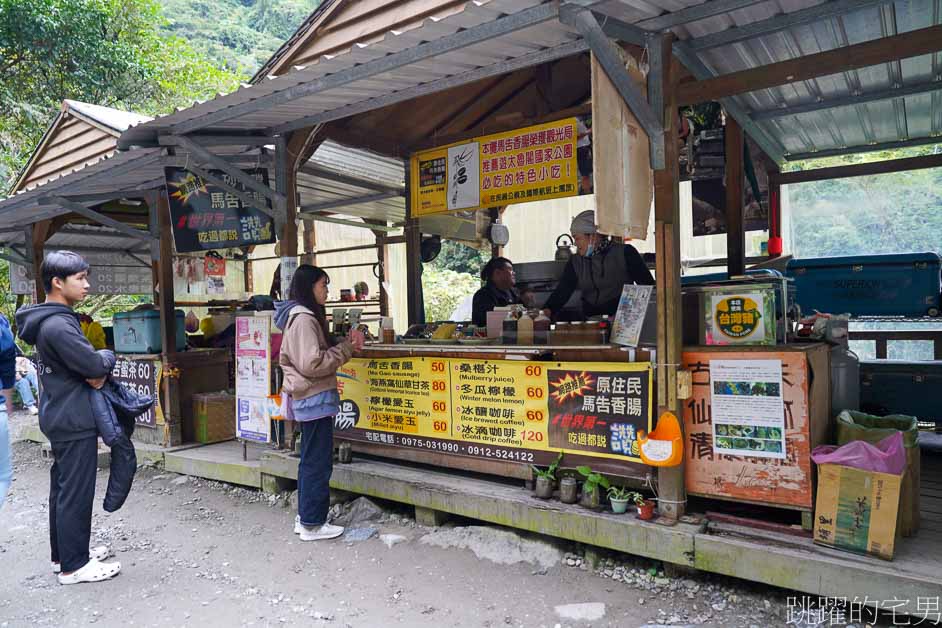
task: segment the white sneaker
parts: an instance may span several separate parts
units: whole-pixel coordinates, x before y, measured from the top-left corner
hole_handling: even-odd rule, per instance
[[[334,525],[326,523],[318,528],[309,528],[302,525],[299,535],[301,541],[311,541],[332,539],[341,536],[345,531],[344,527]]]
[[[38,415],[39,411],[37,406],[33,405],[28,408],[28,412],[32,415]]]
[[[102,545],[89,549],[89,556],[91,560],[104,561],[111,555],[110,547]],[[61,572],[61,564],[56,562],[51,563],[53,573],[58,574]]]
[[[90,582],[100,582],[112,578],[120,573],[121,567],[120,562],[104,563],[94,559],[90,559],[88,563],[80,569],[72,573],[67,575],[60,573],[57,577],[60,584],[65,585],[69,585]]]

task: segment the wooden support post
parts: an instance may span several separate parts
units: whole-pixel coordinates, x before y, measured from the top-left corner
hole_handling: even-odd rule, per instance
[[[162,351],[165,362],[177,353],[176,344],[176,326],[174,284],[173,277],[173,242],[169,201],[165,188],[157,197],[156,211],[160,236],[158,260],[158,284],[154,289],[158,291],[159,297],[160,324],[162,335]]]
[[[406,247],[407,300],[409,325],[425,322],[422,283],[421,258],[421,234],[417,220],[409,218],[405,227]]]
[[[276,191],[285,196],[286,200],[283,216],[285,220],[281,234],[280,241],[281,257],[296,257],[298,253],[298,231],[296,222],[298,206],[296,179],[296,170],[293,165],[289,149],[289,140],[285,138],[278,138],[276,145]]]
[[[415,506],[415,520],[418,525],[429,527],[439,527],[445,524],[450,518],[449,513],[419,506]]]
[[[678,147],[676,91],[679,68],[671,53],[673,34],[667,33],[651,40],[651,47],[657,46],[663,61],[660,80],[663,97],[663,108],[659,113],[663,119],[666,168],[655,171],[655,216],[657,307],[657,373],[658,415],[664,411],[674,412],[682,420],[682,407],[678,398],[677,375],[682,356],[680,221],[679,198],[679,151]],[[686,500],[684,464],[674,467],[662,467],[658,469],[659,509],[661,515],[670,519],[679,519],[685,512]]]
[[[421,234],[418,222],[412,215],[411,206],[412,202],[411,193],[411,174],[408,158],[405,162],[405,199],[407,220],[404,230],[406,250],[407,301],[409,325],[425,322],[424,299],[422,284],[421,245]]]
[[[305,264],[316,265],[316,250],[317,246],[316,227],[315,221],[306,218],[303,222],[303,254],[301,262]]]
[[[255,246],[251,247],[246,247],[246,256],[244,262],[244,289],[246,293],[250,294],[254,292],[254,270],[251,257],[251,253]]]
[[[44,303],[46,296],[41,275],[41,269],[45,254],[45,243],[51,235],[52,223],[49,219],[27,226],[25,233],[25,238],[27,257],[32,264],[32,269],[27,265],[27,271],[35,283],[34,298],[36,303]]]
[[[386,242],[387,237],[387,233],[376,231],[375,234],[377,246],[378,277],[379,287],[380,315],[384,317],[389,316],[389,296],[384,285],[387,279],[387,263],[390,258],[388,246]]]
[[[148,223],[149,231],[152,237],[150,244],[150,253],[152,276],[152,300],[153,304],[159,307],[159,299],[158,288],[160,277],[160,266],[159,264],[161,240],[159,214],[159,197],[162,193],[158,190],[147,195],[144,200],[148,210]]]
[[[743,167],[744,159],[744,138],[742,129],[736,120],[729,115],[726,120],[725,132],[726,206],[727,248],[728,272],[730,277],[745,274],[745,241],[743,195],[744,173]]]

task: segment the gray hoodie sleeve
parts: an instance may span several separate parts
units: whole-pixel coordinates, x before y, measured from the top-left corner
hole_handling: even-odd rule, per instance
[[[75,375],[83,379],[91,379],[103,377],[111,373],[116,361],[114,353],[108,350],[96,351],[84,335],[77,321],[72,321],[64,317],[55,317],[49,319],[43,327],[41,341],[49,347],[59,358],[61,363],[67,365],[69,370]]]

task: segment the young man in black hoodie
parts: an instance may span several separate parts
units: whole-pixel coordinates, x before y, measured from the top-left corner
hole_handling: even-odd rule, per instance
[[[41,278],[47,297],[45,303],[23,308],[16,313],[20,338],[37,348],[41,388],[39,421],[41,430],[50,441],[54,458],[50,474],[50,501],[49,506],[51,551],[54,571],[59,571],[60,584],[73,584],[106,580],[118,574],[121,564],[101,562],[109,555],[108,548],[89,549],[97,467],[98,436],[91,398],[93,390],[101,387],[116,363],[112,351],[96,351],[85,337],[73,307],[87,296],[89,287],[87,277],[89,266],[82,257],[72,252],[58,251],[47,255],[41,267]]]

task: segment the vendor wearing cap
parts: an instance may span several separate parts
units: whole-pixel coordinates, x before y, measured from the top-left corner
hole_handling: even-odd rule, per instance
[[[515,274],[511,261],[503,257],[494,257],[482,268],[481,277],[486,284],[474,294],[472,305],[472,323],[478,327],[485,327],[487,323],[487,313],[497,308],[521,303],[521,299],[515,288]]]
[[[653,285],[654,279],[637,250],[633,247],[598,233],[593,210],[581,212],[572,222],[570,231],[578,251],[569,260],[557,287],[544,306],[547,315],[555,315],[564,307],[576,289],[581,290],[583,313],[585,317],[616,314],[624,284]]]

